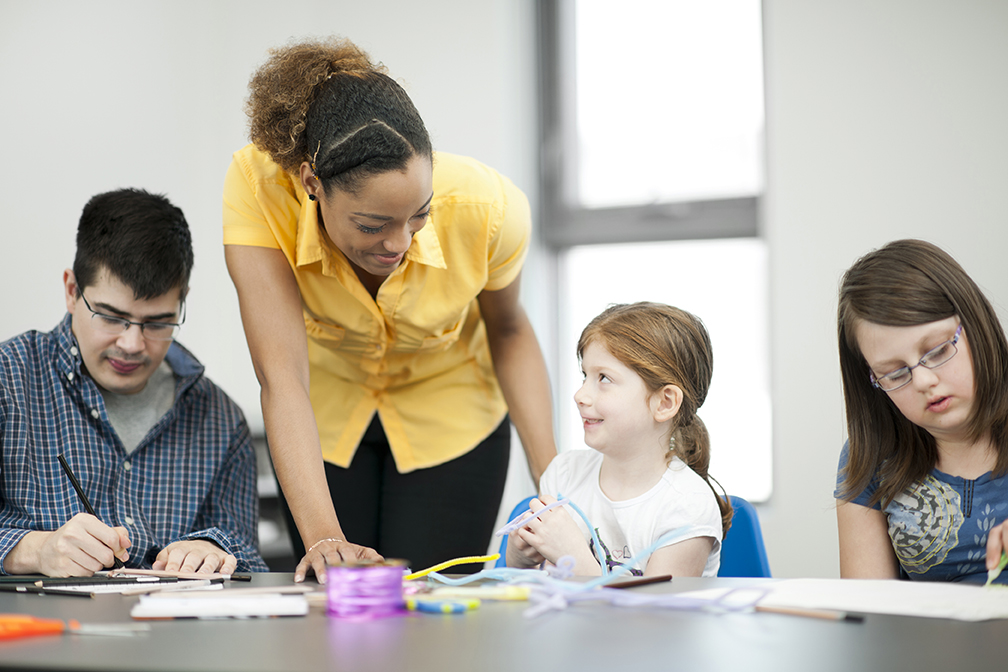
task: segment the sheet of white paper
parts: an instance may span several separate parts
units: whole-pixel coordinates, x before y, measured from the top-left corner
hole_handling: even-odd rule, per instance
[[[131,616],[136,619],[153,618],[210,618],[288,616],[303,616],[308,613],[309,607],[304,595],[259,594],[242,597],[227,597],[228,591],[223,591],[214,599],[195,599],[191,596],[166,595],[162,593],[148,596],[141,596],[140,601],[131,609]]]
[[[919,581],[828,579],[792,579],[762,585],[772,590],[759,603],[763,606],[837,610],[855,613],[872,613],[973,621],[1008,618],[1008,589],[995,586],[988,588],[976,584],[944,583]]]

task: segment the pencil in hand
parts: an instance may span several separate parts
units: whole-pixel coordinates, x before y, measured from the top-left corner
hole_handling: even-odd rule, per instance
[[[96,513],[64,456],[61,454],[57,456],[60,464],[70,481],[83,505],[86,512],[91,515],[97,517]],[[114,568],[119,569],[125,567],[124,563],[116,556],[114,556]]]

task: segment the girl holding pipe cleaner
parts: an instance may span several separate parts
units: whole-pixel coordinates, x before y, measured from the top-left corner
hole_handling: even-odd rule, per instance
[[[663,304],[643,302],[611,306],[590,322],[581,335],[577,351],[585,381],[574,397],[583,421],[585,442],[592,450],[570,450],[556,457],[541,477],[538,498],[532,500],[526,523],[510,534],[507,549],[507,566],[525,568],[573,556],[575,575],[599,575],[629,560],[632,574],[715,577],[719,568],[721,539],[730,525],[732,510],[727,498],[716,493],[709,479],[710,440],[705,426],[696,413],[707,395],[712,373],[712,351],[709,336],[701,321],[688,312]],[[586,514],[572,517],[565,506],[548,508],[560,495]],[[657,543],[658,548],[648,555],[640,553]],[[595,530],[589,530],[584,520],[590,520]]]

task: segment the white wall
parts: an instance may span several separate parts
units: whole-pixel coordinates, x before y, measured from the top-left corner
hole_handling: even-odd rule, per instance
[[[0,169],[0,196],[5,204],[0,253],[0,287],[5,288],[0,321],[0,340],[31,328],[50,330],[65,312],[60,296],[61,272],[73,262],[75,228],[82,207],[92,194],[129,185],[165,193],[186,212],[193,234],[196,260],[185,328],[179,338],[204,360],[209,374],[244,407],[253,427],[262,428],[258,391],[242,333],[235,294],[223,262],[220,218],[222,181],[232,153],[248,142],[243,104],[250,75],[271,48],[298,36],[347,35],[385,65],[410,93],[428,126],[437,149],[475,156],[503,172],[534,198],[536,190],[533,19],[530,2],[453,0],[303,1],[280,13],[277,3],[260,0],[143,2],[20,2],[0,0],[0,142],[5,159]],[[530,309],[536,311],[534,293],[529,297]]]
[[[1008,25],[1008,3],[999,1],[873,0],[766,0],[764,11],[768,118],[768,182],[765,203],[765,233],[770,245],[774,421],[775,491],[771,503],[761,510],[772,569],[779,576],[837,576],[838,568],[833,490],[837,456],[845,431],[836,344],[836,292],[841,273],[860,255],[894,238],[915,237],[931,240],[952,253],[985,290],[1005,320],[1008,290],[1004,252],[1008,247]]]
[[[259,425],[258,396],[220,243],[220,189],[231,152],[246,143],[242,104],[248,77],[270,47],[296,36],[342,34],[351,37],[404,81],[441,149],[472,155],[502,170],[536,201],[535,88],[531,0],[439,0],[301,1],[285,14],[263,0],[144,2],[0,2],[0,146],[4,151],[0,190],[5,212],[0,228],[0,340],[30,328],[50,329],[62,315],[61,271],[72,263],[76,220],[89,195],[116,187],[137,186],[166,193],[188,214],[197,256],[187,323],[181,339],[206,361],[209,372]],[[765,232],[770,248],[776,492],[761,512],[772,566],[777,576],[834,576],[837,572],[833,485],[836,457],[844,432],[835,341],[835,293],[840,274],[858,255],[893,238],[915,236],[932,240],[952,251],[1001,309],[1008,305],[1008,274],[1000,257],[1008,242],[1008,78],[1008,2],[975,0],[951,3],[935,0],[764,0],[768,118]],[[524,300],[541,335],[552,333],[545,287],[550,287],[540,251],[534,251],[525,273]]]
[[[384,64],[409,92],[425,120],[436,149],[474,156],[509,176],[537,205],[534,10],[530,0],[367,0],[303,0],[280,12],[278,3],[261,0],[60,1],[41,3],[0,0],[0,146],[6,159],[0,167],[0,194],[5,212],[0,228],[0,341],[28,329],[50,330],[64,314],[60,283],[63,269],[72,265],[76,225],[83,206],[92,194],[131,185],[166,194],[185,212],[192,230],[196,260],[181,340],[205,362],[208,374],[242,406],[254,431],[263,431],[258,389],[242,332],[236,297],[223,261],[220,218],[222,181],[232,153],[248,142],[243,107],[248,79],[270,48],[298,38],[336,34],[349,37]],[[524,302],[534,323],[548,338],[547,303],[534,288],[543,286],[539,264],[531,262],[523,277]],[[533,490],[516,441],[506,502]]]

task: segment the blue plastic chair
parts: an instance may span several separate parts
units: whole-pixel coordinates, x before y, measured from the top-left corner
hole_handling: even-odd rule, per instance
[[[535,496],[535,494],[524,499],[516,505],[507,519],[508,521],[512,520],[520,514],[529,509],[529,504]],[[508,535],[504,535],[499,550],[500,557],[495,564],[495,568],[506,567],[506,562],[505,556],[508,539]]]
[[[771,574],[758,515],[754,507],[745,499],[734,496],[728,496],[734,510],[731,527],[722,543],[719,577],[755,577],[770,578]]]

